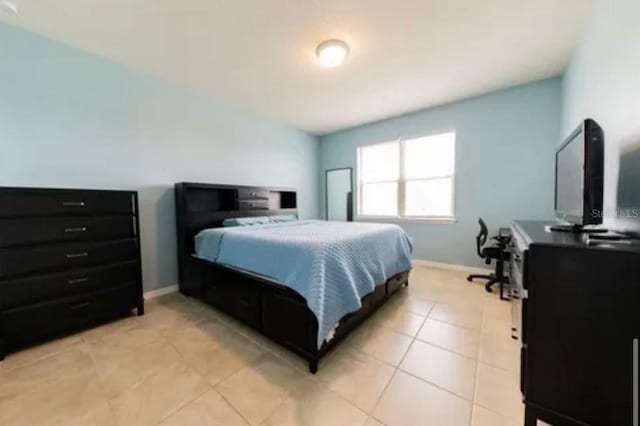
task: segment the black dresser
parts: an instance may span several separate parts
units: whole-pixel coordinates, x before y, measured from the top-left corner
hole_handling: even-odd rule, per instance
[[[638,378],[637,363],[637,340],[640,336],[640,248],[594,241],[585,234],[551,232],[545,222],[521,221],[512,226],[511,259],[511,281],[514,285],[513,294],[514,331],[521,342],[521,387],[525,404],[525,426],[535,426],[537,418],[555,426],[633,426],[634,409],[637,416],[638,393],[633,380]]]
[[[144,314],[140,252],[138,206],[137,192],[121,191],[16,188],[0,187],[0,360],[11,350],[42,340],[83,328],[130,313],[134,307],[139,315]]]

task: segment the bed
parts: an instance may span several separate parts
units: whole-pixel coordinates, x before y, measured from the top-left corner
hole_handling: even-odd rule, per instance
[[[361,323],[401,288],[408,285],[411,243],[402,230],[394,225],[297,220],[297,192],[291,189],[184,183],[175,185],[180,292],[200,299],[245,323],[261,333],[305,358],[312,373],[317,371],[319,360],[352,330]],[[248,218],[240,224],[249,226],[222,226],[238,218]]]

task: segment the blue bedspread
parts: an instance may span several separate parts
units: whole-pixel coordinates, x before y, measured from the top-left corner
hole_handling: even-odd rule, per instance
[[[272,278],[296,291],[305,298],[310,309],[317,317],[319,325],[318,348],[328,339],[338,322],[345,315],[361,308],[361,298],[374,290],[375,286],[382,284],[393,275],[410,269],[412,244],[405,232],[398,225],[355,222],[296,221],[287,223],[270,224],[245,227],[219,228],[203,230],[196,237],[196,256],[207,260],[231,266]]]

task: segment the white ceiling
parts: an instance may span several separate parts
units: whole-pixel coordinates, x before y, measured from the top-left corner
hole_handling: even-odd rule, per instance
[[[227,103],[317,134],[324,133],[560,74],[563,70],[590,17],[594,0],[198,0],[13,0],[21,10],[18,16],[0,12],[0,19],[192,89],[207,93]],[[314,58],[317,43],[329,38],[341,38],[350,44],[351,54],[346,64],[338,69],[322,69]]]

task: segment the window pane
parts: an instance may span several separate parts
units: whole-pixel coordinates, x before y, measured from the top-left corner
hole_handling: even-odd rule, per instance
[[[386,181],[395,180],[399,179],[399,142],[393,142],[365,147],[360,147],[360,168],[361,166],[360,175],[362,183]]]
[[[422,216],[453,217],[452,207],[453,187],[452,188],[453,178],[414,181],[407,181],[406,186],[405,215],[410,216]]]
[[[366,215],[397,216],[397,199],[398,183],[392,183],[364,184],[361,188],[361,204],[362,210],[359,214]]]
[[[452,132],[443,134],[409,140],[405,141],[405,177],[408,179],[414,179],[445,176],[449,176],[454,174],[455,164],[455,133]]]

